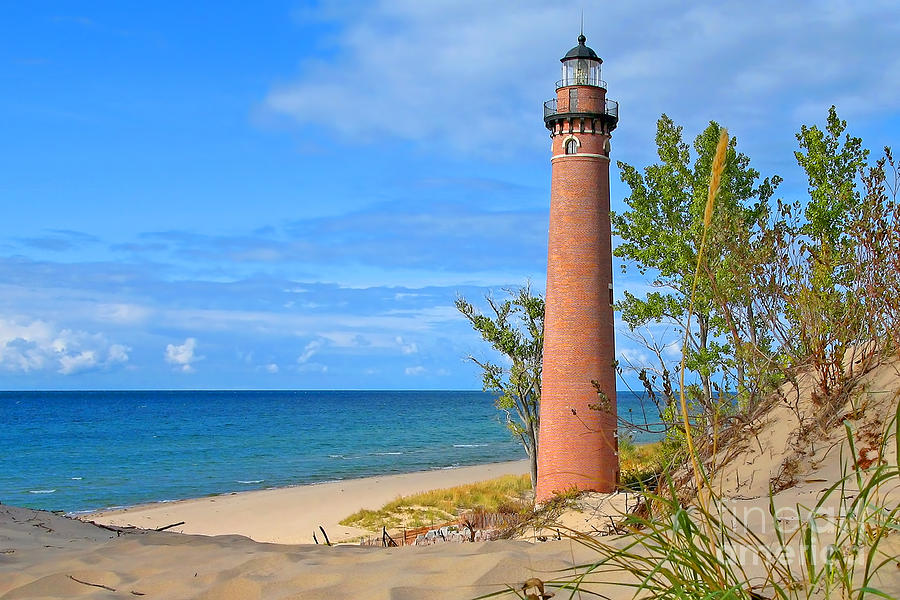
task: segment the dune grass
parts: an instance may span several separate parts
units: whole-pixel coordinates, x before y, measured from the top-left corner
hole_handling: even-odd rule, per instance
[[[634,444],[631,440],[626,437],[620,439],[619,448],[620,470],[620,487],[630,490],[638,490],[652,486],[664,470],[666,461],[662,442],[638,445]]]
[[[524,500],[531,492],[531,484],[529,475],[507,475],[494,479],[453,487],[434,490],[397,498],[377,510],[362,509],[340,521],[340,524],[376,531],[382,528],[415,527],[444,522],[455,519],[462,510],[480,509],[490,512],[506,510],[515,511],[527,505]]]

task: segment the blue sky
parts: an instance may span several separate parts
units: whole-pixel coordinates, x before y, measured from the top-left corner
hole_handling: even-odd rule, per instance
[[[544,284],[550,173],[548,137],[542,123],[541,102],[553,96],[561,57],[575,42],[582,8],[588,42],[602,57],[610,96],[620,102],[621,122],[613,138],[613,158],[642,166],[653,160],[655,120],[665,111],[693,137],[712,118],[727,126],[761,173],[784,175],[783,197],[801,197],[807,187],[793,160],[794,134],[802,123],[821,123],[831,103],[872,150],[897,141],[900,121],[900,6],[895,2],[698,2],[688,6],[677,2],[258,2],[178,3],[12,2],[0,6],[0,153],[0,389],[233,388],[479,388],[478,371],[463,358],[487,351],[451,306],[458,293],[475,299],[490,291],[532,280],[538,290]],[[617,280],[617,290],[642,291],[647,283],[630,274]],[[619,334],[620,353],[639,360],[640,348]],[[613,164],[613,208],[626,194]]]

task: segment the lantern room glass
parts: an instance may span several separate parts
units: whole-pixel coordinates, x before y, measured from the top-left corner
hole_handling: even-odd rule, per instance
[[[587,58],[573,58],[562,61],[562,86],[579,85],[602,86],[601,79],[600,61]]]

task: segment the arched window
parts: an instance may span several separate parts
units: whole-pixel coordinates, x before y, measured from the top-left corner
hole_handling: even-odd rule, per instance
[[[578,142],[575,138],[570,138],[572,139],[567,140],[565,146],[565,154],[577,154]]]

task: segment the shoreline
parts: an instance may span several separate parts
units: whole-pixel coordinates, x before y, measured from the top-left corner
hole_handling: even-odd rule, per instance
[[[46,510],[50,512],[61,513],[71,518],[79,519],[87,515],[116,512],[176,503],[238,495],[251,493],[335,484],[366,479],[372,479],[424,473],[455,471],[492,465],[511,464],[522,462],[527,462],[528,458],[503,461],[495,461],[454,466],[433,467],[412,471],[393,472],[355,476],[344,478],[323,479],[319,481],[281,485],[276,485],[268,487],[229,490],[179,498],[170,498],[142,501],[132,504],[112,505],[98,508],[82,509],[70,511],[55,509],[28,507],[24,504],[19,506],[36,510]]]
[[[80,520],[115,526],[133,526],[145,529],[155,529],[184,521],[183,525],[172,527],[167,531],[204,535],[242,535],[255,541],[283,544],[299,544],[314,543],[313,533],[323,526],[333,542],[374,534],[367,530],[339,525],[340,520],[363,508],[375,510],[400,496],[491,479],[509,474],[528,474],[529,460],[519,460],[397,474],[382,475],[301,485],[234,492],[194,498],[146,503],[115,509],[108,509],[69,515]]]

